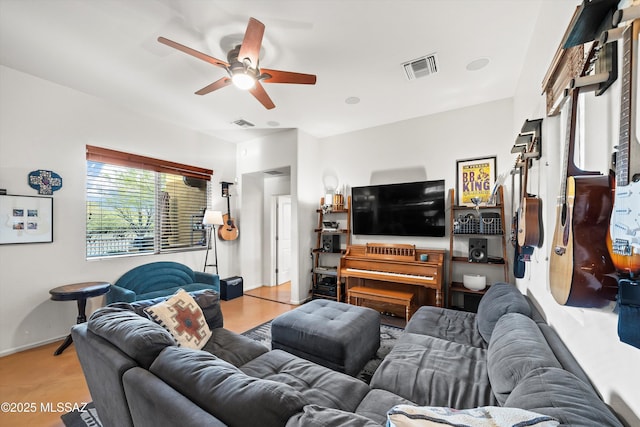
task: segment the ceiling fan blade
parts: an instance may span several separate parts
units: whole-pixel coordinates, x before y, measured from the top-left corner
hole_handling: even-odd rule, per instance
[[[254,18],[250,18],[238,55],[238,60],[242,62],[247,57],[251,62],[251,66],[255,68],[258,66],[259,55],[263,36],[265,29],[264,24]]]
[[[204,95],[229,85],[232,83],[231,79],[228,77],[224,77],[212,83],[197,91],[195,94],[200,95]]]
[[[159,42],[193,56],[204,61],[220,67],[226,68],[230,67],[228,63],[183,45],[163,37],[158,37],[158,42]]]
[[[268,74],[267,75],[271,76],[262,80],[265,83],[281,83],[304,84],[310,84],[312,85],[316,83],[316,75],[299,73],[284,71],[268,69],[260,69],[262,75]]]
[[[275,105],[266,92],[260,82],[256,82],[254,87],[248,90],[266,109],[271,109],[275,108]]]

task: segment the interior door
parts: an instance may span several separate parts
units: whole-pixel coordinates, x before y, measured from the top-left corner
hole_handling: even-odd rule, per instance
[[[277,283],[280,284],[290,281],[291,277],[291,195],[277,196],[277,228],[276,241],[277,263]]]

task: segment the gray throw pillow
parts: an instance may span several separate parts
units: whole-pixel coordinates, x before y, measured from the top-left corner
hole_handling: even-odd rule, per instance
[[[482,298],[479,304],[476,319],[476,324],[478,331],[485,341],[489,343],[496,323],[504,314],[511,313],[520,313],[531,318],[531,308],[525,297],[522,294],[514,285],[506,283],[496,283],[490,287]]]

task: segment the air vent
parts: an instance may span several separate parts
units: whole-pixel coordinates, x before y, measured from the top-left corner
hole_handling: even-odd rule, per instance
[[[244,119],[239,119],[232,122],[232,123],[242,128],[250,128],[255,126],[254,124]]]
[[[428,55],[402,64],[408,80],[413,80],[429,76],[438,72],[439,68],[436,52],[432,54]]]

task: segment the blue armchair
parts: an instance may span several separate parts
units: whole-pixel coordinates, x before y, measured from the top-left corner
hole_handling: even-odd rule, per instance
[[[108,304],[115,302],[131,302],[171,295],[181,288],[188,292],[211,289],[219,293],[220,287],[219,275],[194,271],[187,266],[179,263],[166,261],[146,264],[132,269],[119,278],[111,287],[110,292],[106,295]]]

